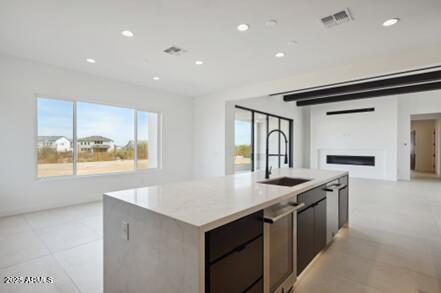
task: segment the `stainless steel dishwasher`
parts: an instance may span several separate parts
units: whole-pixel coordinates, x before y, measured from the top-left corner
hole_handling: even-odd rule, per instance
[[[303,203],[299,204],[288,201],[286,201],[272,206],[264,210],[264,293],[287,293],[293,286],[297,279],[296,260],[297,256],[296,252],[297,244],[297,211],[303,207]]]

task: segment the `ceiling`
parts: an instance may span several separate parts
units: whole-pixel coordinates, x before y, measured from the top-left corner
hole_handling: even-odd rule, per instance
[[[282,78],[297,74],[346,65],[360,60],[388,56],[403,50],[414,50],[441,43],[441,0],[373,0],[369,1],[317,0],[111,0],[41,0],[37,1],[21,0],[0,0],[0,52],[107,77],[144,85],[188,96],[199,96],[248,84]],[[319,19],[348,7],[355,20],[332,28],[324,28]],[[186,54],[179,56],[169,56],[162,51],[174,44],[187,50]],[[381,25],[384,20],[398,16],[402,21],[392,27],[385,28]],[[235,29],[239,23],[246,23],[250,25],[249,31],[241,33]],[[136,35],[131,39],[121,36],[120,32],[126,29],[133,31]],[[276,19],[279,25],[272,28],[265,27],[265,20]],[[285,58],[275,58],[274,54],[281,51],[286,53]],[[86,58],[96,58],[96,64],[86,63]],[[204,60],[204,65],[195,65],[195,60]],[[291,40],[298,41],[297,45],[288,45]],[[155,75],[161,77],[159,81],[152,80]]]
[[[434,120],[441,119],[441,113],[431,113],[429,114],[421,114],[411,115],[411,119],[412,121],[421,120]]]

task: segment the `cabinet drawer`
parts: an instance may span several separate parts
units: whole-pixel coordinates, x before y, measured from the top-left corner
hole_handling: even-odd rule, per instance
[[[207,243],[209,258],[209,262],[213,262],[215,260],[247,242],[263,234],[263,210],[235,221],[215,229],[211,231],[207,232]]]
[[[342,176],[344,177],[340,177],[339,180],[339,184],[343,186],[346,185],[348,185],[348,176]]]
[[[304,203],[305,207],[302,209],[300,211],[305,209],[311,205],[325,198],[326,196],[326,191],[324,190],[326,185],[322,185],[299,195],[298,194],[297,201],[299,203]]]
[[[244,292],[247,293],[263,293],[263,279],[261,279],[249,289],[246,291]]]
[[[263,236],[237,249],[228,255],[209,266],[209,293],[239,293],[243,292],[259,279],[263,276]]]

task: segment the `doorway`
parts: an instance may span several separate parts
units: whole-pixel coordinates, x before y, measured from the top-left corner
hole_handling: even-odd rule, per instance
[[[440,134],[441,128],[441,114],[420,114],[411,116],[410,150],[410,167],[413,180],[414,179],[439,177],[441,172],[440,168],[441,138]]]

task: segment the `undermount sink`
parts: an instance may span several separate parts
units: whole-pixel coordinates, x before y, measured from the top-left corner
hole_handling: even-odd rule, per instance
[[[277,185],[282,186],[286,186],[290,187],[301,184],[312,180],[310,179],[299,178],[285,177],[280,177],[276,178],[263,181],[258,182],[258,183],[267,184]]]

